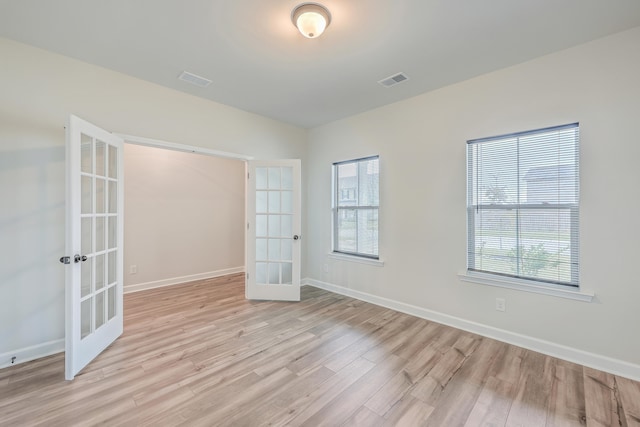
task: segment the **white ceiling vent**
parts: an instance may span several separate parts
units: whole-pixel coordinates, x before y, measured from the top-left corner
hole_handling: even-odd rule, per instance
[[[203,77],[190,73],[186,71],[183,71],[178,78],[178,79],[197,86],[202,87],[206,87],[213,82],[212,81]]]
[[[379,81],[378,82],[378,83],[386,87],[390,87],[402,82],[403,82],[409,79],[409,77],[405,74],[401,72]]]

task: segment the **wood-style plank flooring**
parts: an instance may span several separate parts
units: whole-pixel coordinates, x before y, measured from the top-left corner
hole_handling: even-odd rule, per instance
[[[303,287],[301,303],[245,301],[243,274],[125,295],[125,334],[69,383],[64,380],[64,362],[62,354],[0,370],[0,426],[142,425],[155,426],[263,426],[270,425],[341,426],[578,426],[640,426],[640,383],[349,298],[311,287]]]

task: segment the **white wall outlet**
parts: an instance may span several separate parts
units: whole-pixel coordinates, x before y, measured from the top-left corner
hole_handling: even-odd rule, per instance
[[[326,262],[323,266],[323,269],[324,273],[328,273],[329,271],[329,266]]]
[[[497,311],[504,312],[506,311],[506,300],[503,298],[496,298],[495,303],[495,308]]]
[[[131,265],[130,268],[130,274],[137,274],[137,265]]]

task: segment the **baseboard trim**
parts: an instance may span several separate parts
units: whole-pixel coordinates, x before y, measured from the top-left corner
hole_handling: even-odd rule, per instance
[[[241,273],[245,271],[245,266],[225,269],[209,272],[201,273],[190,275],[148,282],[124,286],[124,294],[136,292],[168,286],[194,281],[224,276],[230,274]]]
[[[640,381],[640,365],[581,350],[555,343],[497,328],[405,303],[310,278],[304,278],[301,283],[357,299],[418,317],[453,327],[551,356],[634,380]]]
[[[0,369],[5,368],[55,354],[65,351],[65,340],[63,339],[56,340],[47,342],[0,354]],[[14,356],[15,358],[13,363],[10,362]]]

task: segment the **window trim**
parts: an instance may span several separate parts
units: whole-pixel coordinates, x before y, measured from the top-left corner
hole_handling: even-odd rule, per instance
[[[553,285],[548,283],[518,278],[502,276],[492,273],[488,273],[467,270],[458,274],[460,280],[465,282],[503,288],[557,297],[591,303],[595,297],[595,293],[583,289],[570,286],[565,286]]]
[[[384,261],[380,258],[375,259],[366,257],[352,255],[341,252],[330,252],[327,254],[328,258],[340,261],[354,262],[356,263],[370,265],[380,267],[384,266]]]
[[[375,209],[378,213],[378,254],[376,255],[340,250],[336,248],[337,243],[338,223],[338,215],[341,209],[338,205],[338,195],[339,191],[337,180],[338,166],[346,164],[357,164],[361,162],[377,159],[379,163],[380,155],[372,155],[364,157],[336,162],[332,163],[332,229],[331,250],[330,254],[340,259],[354,261],[365,261],[372,264],[377,265],[382,262],[380,257],[379,244],[379,215],[380,209],[379,200],[377,205],[363,205],[349,206],[348,210],[370,210]],[[380,189],[378,184],[378,200],[380,196]]]
[[[581,292],[580,279],[579,244],[579,212],[580,208],[579,185],[580,168],[579,161],[579,121],[562,125],[475,139],[467,141],[467,157],[466,162],[467,178],[467,231],[466,235],[467,243],[467,263],[466,273],[459,274],[460,280],[533,292],[553,295],[576,294],[585,296],[571,299],[587,300],[591,301],[593,293]],[[473,204],[473,189],[469,190],[470,176],[473,161],[469,154],[469,146],[502,139],[519,139],[527,136],[574,128],[578,131],[578,140],[575,146],[575,158],[577,170],[576,181],[577,203],[565,203],[549,204],[545,203],[525,204],[521,203],[511,204]],[[470,249],[471,233],[475,233],[475,225],[473,211],[479,208],[489,210],[527,210],[544,209],[569,210],[571,218],[578,217],[574,222],[573,218],[570,222],[572,229],[570,233],[572,253],[572,263],[578,265],[574,275],[573,268],[571,274],[571,282],[558,281],[520,276],[512,274],[476,269],[471,266],[475,264],[471,257],[475,252]],[[574,234],[573,228],[574,224],[577,229]]]

